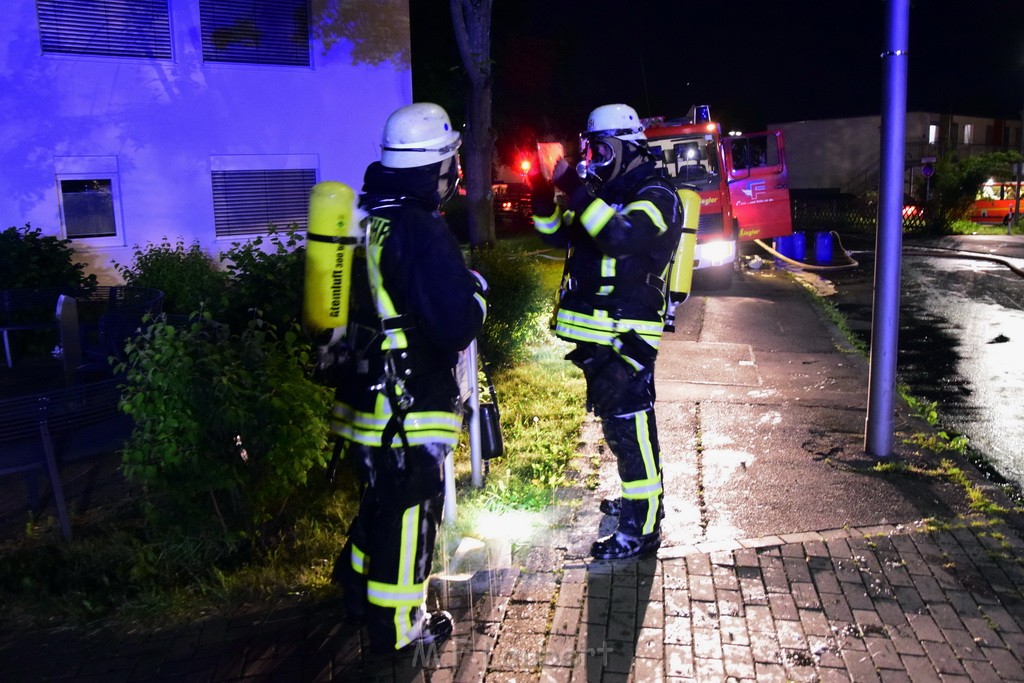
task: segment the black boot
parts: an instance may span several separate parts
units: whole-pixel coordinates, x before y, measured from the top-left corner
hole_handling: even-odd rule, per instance
[[[450,612],[441,610],[424,614],[422,629],[418,636],[399,650],[405,652],[426,646],[437,645],[450,637],[454,629],[454,623]],[[385,652],[380,646],[372,648],[376,653],[381,654]]]
[[[452,635],[454,624],[452,616],[448,611],[440,610],[435,612],[426,614],[424,618],[425,622],[422,633],[416,641],[413,641],[426,645],[442,642]]]
[[[613,534],[600,539],[593,544],[590,553],[595,559],[621,559],[639,556],[654,552],[660,547],[661,538],[659,530],[649,534],[638,536],[631,536],[617,531]]]

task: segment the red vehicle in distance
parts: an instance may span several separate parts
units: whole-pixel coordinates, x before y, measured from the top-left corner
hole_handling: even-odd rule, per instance
[[[648,143],[676,188],[696,190],[702,199],[694,260],[694,275],[708,288],[726,288],[731,284],[739,242],[773,238],[792,234],[792,222],[784,144],[781,131],[772,131],[723,137],[720,124],[712,120],[707,105],[694,106],[682,119],[651,118],[644,121]]]

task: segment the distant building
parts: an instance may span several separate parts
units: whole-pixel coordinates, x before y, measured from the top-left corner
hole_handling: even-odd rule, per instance
[[[878,189],[881,152],[881,116],[872,116],[777,123],[768,124],[768,128],[782,130],[785,143],[790,188],[796,190],[825,189],[857,194]],[[908,193],[928,157],[938,158],[954,152],[962,156],[1005,150],[1021,150],[1021,121],[918,112],[908,112],[906,116],[905,143],[905,182]]]
[[[381,130],[389,112],[412,101],[407,1],[377,2],[370,17],[388,28],[385,48],[394,50],[395,58],[352,59],[358,47],[342,33],[352,24],[322,25],[306,0],[7,0],[0,31],[0,229],[30,223],[47,234],[71,238],[77,253],[104,282],[118,280],[110,262],[130,263],[134,246],[181,238],[188,244],[196,240],[215,257],[232,243],[266,232],[269,222],[281,227],[294,221],[304,225],[309,187],[319,180],[336,180],[360,187],[365,165],[378,157]]]

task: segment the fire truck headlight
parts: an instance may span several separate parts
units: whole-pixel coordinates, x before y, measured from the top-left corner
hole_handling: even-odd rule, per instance
[[[725,241],[715,241],[701,245],[701,262],[706,261],[713,265],[720,265],[732,261],[733,246],[731,242]]]

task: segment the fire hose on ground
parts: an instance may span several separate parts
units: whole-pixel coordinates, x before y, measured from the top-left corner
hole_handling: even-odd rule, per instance
[[[904,251],[908,253],[938,257],[960,258],[992,262],[1005,266],[1019,277],[1024,277],[1024,270],[1008,259],[997,255],[987,254],[943,247],[904,246]],[[838,234],[834,231],[830,232],[848,262],[835,265],[811,264],[786,256],[767,244],[762,240],[755,240],[756,244],[779,260],[793,265],[808,271],[836,271],[856,267],[860,265],[852,256],[857,253],[870,253],[870,250],[854,251],[843,248]]]

